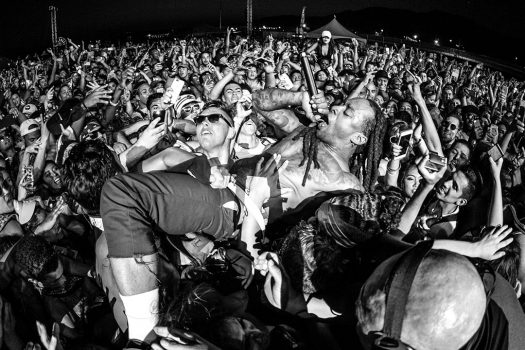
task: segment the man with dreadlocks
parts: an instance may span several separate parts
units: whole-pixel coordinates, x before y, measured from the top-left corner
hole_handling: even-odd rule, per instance
[[[355,98],[347,100],[344,104],[326,109],[327,104],[322,94],[315,95],[311,100],[308,92],[294,92],[277,89],[265,89],[253,93],[253,107],[277,129],[288,135],[267,151],[281,156],[283,161],[288,161],[288,167],[279,175],[279,185],[281,189],[288,189],[282,195],[282,210],[293,209],[306,200],[321,192],[331,192],[351,189],[370,190],[376,182],[378,163],[381,156],[383,138],[386,126],[378,105],[371,100]],[[359,146],[366,151],[366,165],[364,171],[363,185],[350,171],[349,162]],[[292,106],[302,106],[310,120],[317,122],[316,126],[305,127],[290,108]],[[312,108],[325,115],[322,119],[318,116],[314,117]]]

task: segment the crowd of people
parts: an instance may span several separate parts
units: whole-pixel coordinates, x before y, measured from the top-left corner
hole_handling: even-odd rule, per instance
[[[525,83],[487,67],[415,48],[335,38],[325,30],[318,39],[286,38],[246,38],[228,29],[225,36],[188,37],[144,43],[109,44],[64,42],[62,46],[20,59],[0,73],[0,266],[1,348],[6,349],[296,349],[524,349],[525,319],[521,289],[525,279],[525,187],[522,174],[525,157]]]

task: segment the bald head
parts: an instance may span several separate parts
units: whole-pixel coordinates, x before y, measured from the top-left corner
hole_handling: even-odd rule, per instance
[[[480,326],[486,308],[486,299],[484,287],[480,277],[474,266],[464,257],[447,251],[431,250],[419,267],[410,290],[407,303],[401,336],[402,341],[416,349],[445,350],[458,349],[468,341]],[[379,331],[383,329],[386,296],[383,290],[392,269],[400,255],[389,259],[379,266],[363,286],[361,298],[357,301],[357,314],[361,330],[366,334],[372,331]]]

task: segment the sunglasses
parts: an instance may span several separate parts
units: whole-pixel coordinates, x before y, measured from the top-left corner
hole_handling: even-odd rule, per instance
[[[217,123],[220,119],[222,119],[229,125],[227,126],[233,127],[230,123],[223,115],[219,114],[212,114],[208,115],[200,115],[193,119],[196,125],[203,123],[205,119],[206,120],[213,124]]]
[[[458,127],[457,125],[446,122],[444,122],[440,125],[444,128],[449,129],[453,131],[457,129]]]
[[[225,103],[219,100],[213,100],[204,104],[203,109],[203,110],[214,107],[223,109],[226,107]]]

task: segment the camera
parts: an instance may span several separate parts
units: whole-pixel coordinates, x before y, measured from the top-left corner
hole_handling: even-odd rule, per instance
[[[410,143],[413,134],[413,130],[408,127],[403,128],[396,128],[394,132],[393,136],[390,137],[390,143],[398,145],[402,147],[401,154],[393,158],[396,160],[404,159],[407,155],[410,147]]]
[[[440,156],[435,152],[429,152],[429,159],[425,166],[426,169],[432,172],[438,172],[444,167],[447,165],[447,159],[444,157]]]

